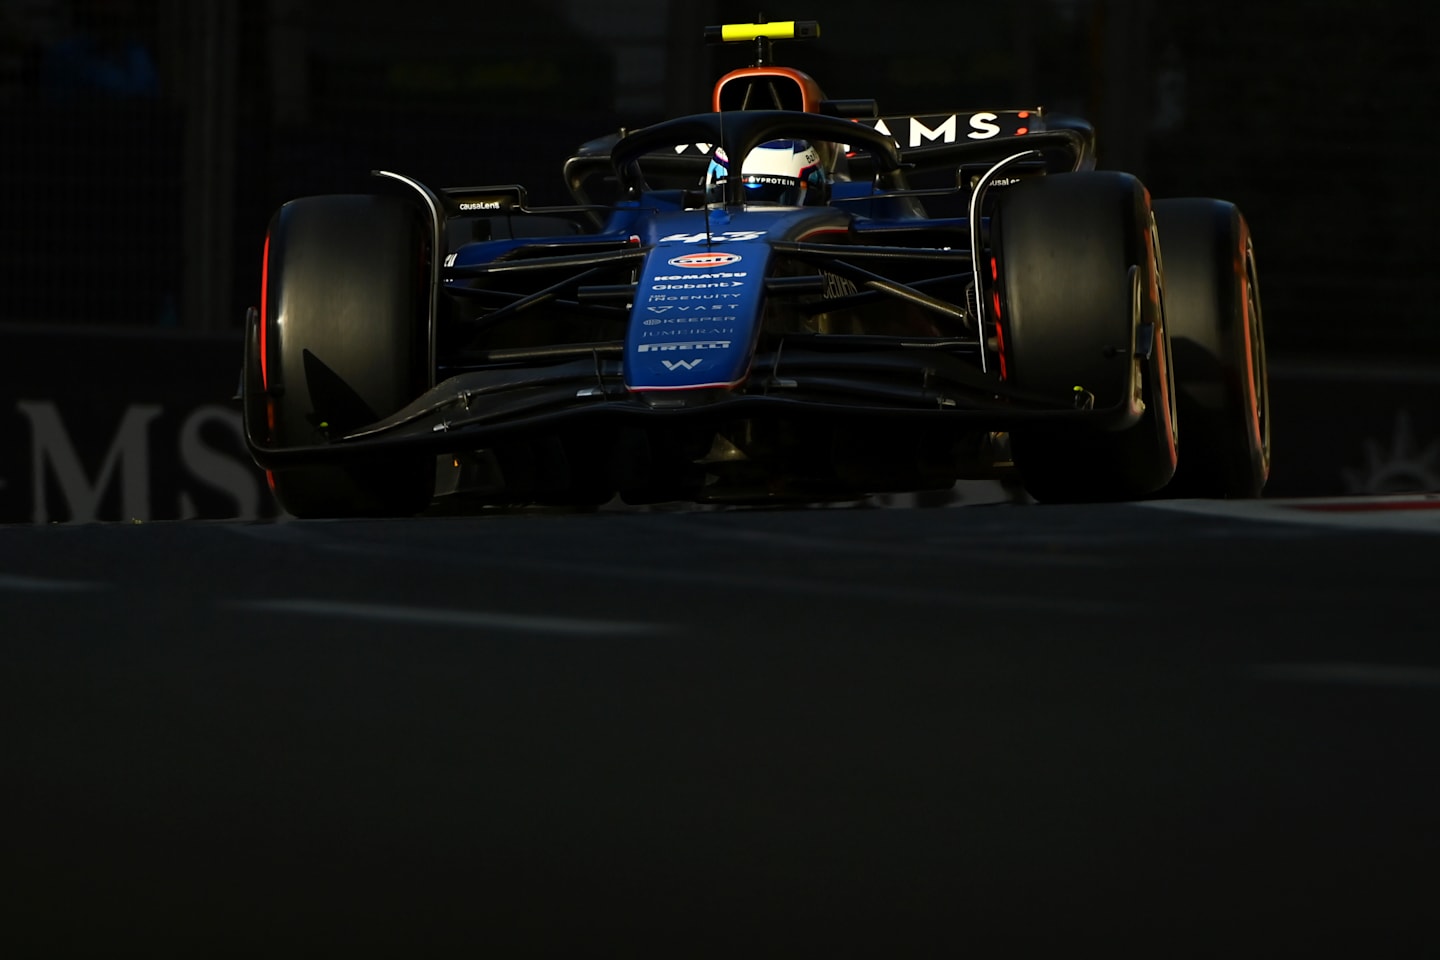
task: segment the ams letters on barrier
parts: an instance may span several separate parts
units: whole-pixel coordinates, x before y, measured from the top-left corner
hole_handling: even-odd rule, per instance
[[[172,334],[123,334],[70,329],[11,327],[0,330],[4,343],[0,397],[0,522],[142,521],[193,518],[256,519],[274,516],[278,511],[259,471],[245,452],[238,405],[231,400],[238,374],[240,350],[237,337],[201,337]]]

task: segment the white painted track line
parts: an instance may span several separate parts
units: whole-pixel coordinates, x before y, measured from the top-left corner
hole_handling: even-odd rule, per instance
[[[1272,682],[1356,686],[1406,687],[1413,688],[1440,688],[1440,668],[1404,665],[1335,662],[1331,663],[1290,663],[1253,665],[1248,670],[1254,678]]]
[[[667,632],[669,628],[661,624],[566,618],[457,609],[350,603],[301,598],[247,601],[238,602],[235,606],[250,611],[423,626],[456,627],[579,636],[601,636],[649,634]]]
[[[1144,507],[1216,517],[1290,523],[1361,530],[1382,530],[1440,534],[1440,494],[1409,494],[1365,497],[1235,500],[1176,500],[1143,502]]]
[[[103,583],[83,581],[73,581],[4,574],[0,574],[0,591],[38,593],[85,592],[105,589],[109,586]]]

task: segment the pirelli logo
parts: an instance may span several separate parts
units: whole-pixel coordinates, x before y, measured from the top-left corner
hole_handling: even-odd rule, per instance
[[[638,345],[638,353],[690,351],[698,351],[716,349],[729,349],[733,342],[729,340],[710,340],[673,343],[647,343]]]

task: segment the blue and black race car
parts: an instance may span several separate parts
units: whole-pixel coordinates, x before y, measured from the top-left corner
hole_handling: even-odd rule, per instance
[[[276,211],[266,238],[260,303],[249,314],[241,392],[249,448],[285,510],[300,517],[415,514],[448,495],[480,504],[751,503],[852,500],[876,493],[950,488],[959,479],[1013,477],[1038,501],[1124,500],[1157,496],[1258,497],[1269,472],[1269,421],[1262,320],[1251,234],[1236,206],[1210,197],[1156,201],[1133,175],[1096,169],[1094,132],[1084,121],[1050,119],[1041,108],[890,117],[869,100],[829,100],[809,75],[773,63],[774,40],[819,36],[818,24],[796,22],[710,27],[710,40],[754,44],[754,63],[719,79],[712,110],[587,142],[562,167],[574,204],[533,208],[517,185],[434,189],[399,174],[377,170],[374,193],[297,198]]]

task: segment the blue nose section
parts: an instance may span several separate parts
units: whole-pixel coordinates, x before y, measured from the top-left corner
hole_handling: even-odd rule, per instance
[[[763,284],[770,253],[765,242],[723,241],[702,233],[663,241],[650,252],[638,285],[625,347],[625,383],[633,391],[678,390],[736,386],[748,376],[763,309]]]

